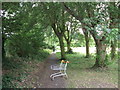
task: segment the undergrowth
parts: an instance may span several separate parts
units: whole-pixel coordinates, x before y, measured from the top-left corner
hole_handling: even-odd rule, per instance
[[[29,74],[31,71],[35,69],[35,65],[38,63],[42,62],[47,58],[51,51],[47,50],[42,50],[44,51],[38,51],[40,52],[36,55],[30,56],[32,57],[27,57],[25,58],[16,56],[10,57],[6,57],[6,59],[2,61],[2,68],[3,72],[2,79],[2,88],[14,88],[19,87],[19,84],[16,82],[22,82],[22,80],[26,78]]]

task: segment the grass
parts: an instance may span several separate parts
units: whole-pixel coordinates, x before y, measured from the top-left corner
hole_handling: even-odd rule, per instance
[[[70,88],[113,88],[118,87],[118,65],[117,61],[108,66],[108,69],[102,70],[104,69],[89,69],[94,65],[95,61],[95,56],[94,54],[89,57],[91,58],[85,58],[85,55],[82,53],[76,53],[74,54],[67,54],[66,56],[67,60],[71,61],[70,62],[67,68],[67,72],[69,79],[68,77],[67,83],[67,87]],[[60,57],[60,53],[57,53],[57,57],[61,58]]]
[[[44,59],[49,56],[50,51],[46,50],[42,51],[42,52],[40,51],[38,55],[34,55],[34,56],[30,58],[16,57],[7,57],[2,63],[3,74],[2,77],[3,75],[2,82],[2,88],[15,88],[17,87],[22,88],[25,87],[20,84],[20,83],[26,79],[30,73],[38,68],[37,65],[38,63],[43,62]]]

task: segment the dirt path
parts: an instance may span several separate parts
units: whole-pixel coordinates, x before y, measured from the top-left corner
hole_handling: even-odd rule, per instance
[[[41,86],[39,87],[44,88],[65,88],[65,81],[63,77],[58,77],[54,79],[56,80],[52,81],[49,76],[53,73],[54,73],[54,71],[50,69],[50,67],[52,64],[56,64],[58,59],[57,58],[55,55],[56,54],[51,54],[48,58],[45,63],[46,64],[43,70],[44,71],[39,73],[43,73],[40,78],[42,78],[40,80]]]
[[[34,75],[34,77],[32,75],[32,79],[33,78],[36,77],[37,79],[35,81],[33,86],[36,88],[65,88],[66,84],[65,86],[65,78],[61,77],[54,78],[56,79],[53,81],[50,79],[50,75],[56,71],[51,70],[50,67],[52,65],[57,63],[58,61],[56,60],[58,60],[56,56],[54,55],[56,54],[52,54],[46,59],[45,64],[42,70],[38,71],[37,69],[37,71]],[[40,67],[41,69],[41,66]]]

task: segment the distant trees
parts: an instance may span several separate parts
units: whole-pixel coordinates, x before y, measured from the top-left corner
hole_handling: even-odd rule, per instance
[[[72,49],[71,48],[71,43],[75,35],[78,30],[79,26],[78,21],[77,23],[76,19],[72,18],[74,17],[68,16],[68,20],[66,22],[65,27],[65,31],[64,36],[67,46],[67,53],[73,53]]]
[[[82,28],[84,34],[86,47],[86,58],[88,58],[90,54],[89,49],[90,44],[89,46],[90,37],[89,32],[84,25],[83,23]]]

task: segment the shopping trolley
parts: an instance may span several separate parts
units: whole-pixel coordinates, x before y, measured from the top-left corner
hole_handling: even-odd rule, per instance
[[[55,64],[56,65],[51,65],[51,69],[54,70],[59,71],[59,72],[51,74],[50,77],[53,81],[55,77],[64,76],[66,76],[67,79],[68,77],[66,72],[67,64],[70,62],[68,61],[65,62],[63,59],[59,65]]]

